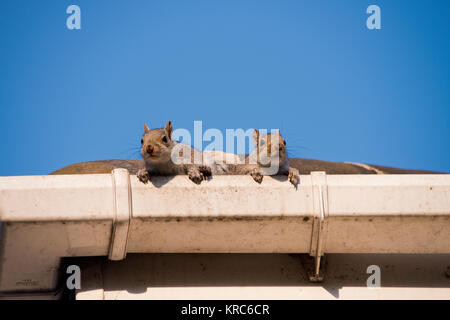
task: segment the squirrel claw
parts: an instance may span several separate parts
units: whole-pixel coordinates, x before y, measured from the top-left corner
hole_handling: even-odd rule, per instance
[[[291,183],[296,187],[299,181],[299,173],[298,169],[294,168],[289,168],[288,178]]]
[[[263,176],[261,172],[257,169],[253,170],[250,174],[254,180],[258,183],[261,183],[263,179]]]
[[[147,184],[149,182],[150,178],[150,176],[147,170],[146,169],[142,169],[138,171],[137,176],[137,177],[142,183]]]
[[[200,165],[202,166],[199,166],[199,170],[202,175],[204,180],[206,180],[208,176],[209,177],[213,175],[212,174],[211,168],[204,165]]]
[[[200,184],[204,178],[204,176],[200,170],[198,169],[200,168],[192,167],[188,172],[188,176],[190,180],[197,184]]]
[[[199,174],[190,174],[189,177],[190,180],[197,184],[200,184],[203,179],[203,175]]]

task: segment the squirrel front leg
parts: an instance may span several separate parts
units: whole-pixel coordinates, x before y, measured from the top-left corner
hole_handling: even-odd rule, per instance
[[[290,167],[288,171],[288,178],[291,183],[295,186],[298,184],[299,180],[299,173],[298,169]]]
[[[263,174],[260,169],[260,168],[257,167],[250,171],[250,173],[249,173],[257,183],[261,183],[263,179]]]
[[[200,165],[198,168],[200,172],[203,176],[204,179],[206,180],[207,177],[211,177],[212,176],[212,172],[211,168],[205,165]]]
[[[200,170],[201,169],[197,166],[193,165],[187,167],[187,173],[190,180],[197,184],[199,184],[204,180],[204,176]]]
[[[146,184],[148,183],[150,179],[150,175],[147,169],[140,169],[137,173],[137,177],[142,183]]]
[[[260,168],[259,166],[252,164],[239,164],[237,165],[230,165],[228,169],[228,171],[233,172],[233,174],[242,175],[250,175],[257,183],[261,183],[263,179],[263,173]]]

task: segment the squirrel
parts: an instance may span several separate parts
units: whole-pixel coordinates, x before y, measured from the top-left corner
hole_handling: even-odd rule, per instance
[[[237,175],[247,174],[251,175],[256,182],[261,183],[264,175],[287,175],[290,182],[295,186],[297,186],[299,179],[299,172],[297,168],[290,167],[286,149],[286,142],[278,130],[278,133],[260,134],[259,130],[255,129],[252,136],[254,141],[255,149],[251,154],[245,156],[245,164],[229,164],[229,171]]]
[[[144,123],[144,134],[141,140],[141,154],[145,163],[145,168],[138,171],[137,178],[146,185],[152,175],[160,175],[167,176],[185,174],[195,183],[199,184],[204,180],[213,175],[224,175],[228,174],[243,175],[250,174],[256,182],[261,183],[264,175],[274,175],[278,174],[287,175],[290,182],[296,187],[299,180],[299,171],[295,168],[290,168],[286,150],[286,142],[279,132],[275,134],[267,134],[261,135],[257,129],[254,130],[253,137],[255,149],[250,155],[245,156],[245,164],[238,164],[242,156],[220,152],[202,152],[185,144],[176,142],[172,140],[173,127],[169,120],[164,129],[151,129]],[[200,165],[195,163],[194,159],[201,159]],[[226,162],[222,162],[225,157]]]
[[[146,123],[144,126],[144,134],[141,140],[141,154],[145,163],[145,168],[138,171],[137,178],[146,185],[152,175],[156,175],[169,176],[174,175],[187,174],[190,180],[197,184],[199,184],[213,174],[224,174],[227,169],[225,165],[216,164],[211,157],[203,155],[203,153],[185,144],[171,140],[173,131],[171,121],[168,121],[164,129],[154,129],[150,130]],[[201,164],[195,164],[193,159],[201,159]]]

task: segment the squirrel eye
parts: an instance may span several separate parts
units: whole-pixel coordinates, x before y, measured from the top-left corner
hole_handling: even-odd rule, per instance
[[[163,142],[167,142],[167,138],[165,135],[162,139]]]
[[[143,139],[141,139],[141,144],[143,144]]]
[[[283,142],[286,147],[286,141],[283,141]]]

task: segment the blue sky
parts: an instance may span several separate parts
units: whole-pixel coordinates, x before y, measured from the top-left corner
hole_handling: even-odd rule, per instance
[[[136,158],[145,121],[153,128],[164,126],[169,119],[175,128],[193,129],[193,120],[203,120],[203,130],[210,128],[280,128],[292,150],[290,156],[336,161],[349,161],[416,169],[425,169],[450,172],[450,1],[364,1],[360,0],[296,1],[84,1],[33,1],[1,0],[0,8],[0,176],[45,174],[70,164],[89,160]],[[371,3],[381,7],[381,30],[368,30],[366,9]],[[81,30],[68,30],[66,7],[76,3],[81,9]]]

